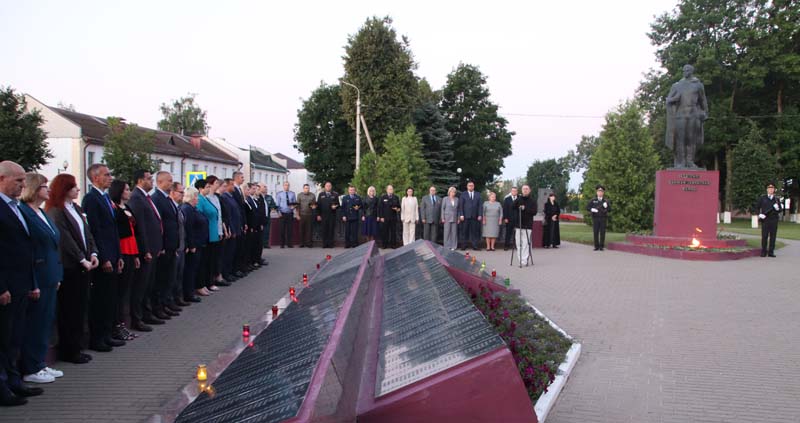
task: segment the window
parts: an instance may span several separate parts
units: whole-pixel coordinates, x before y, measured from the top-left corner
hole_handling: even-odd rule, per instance
[[[194,172],[198,171],[198,164],[192,164],[192,171]]]
[[[174,174],[174,166],[175,162],[174,161],[169,163],[169,172],[172,174]]]
[[[208,174],[209,167],[208,165],[204,165],[204,171]]]
[[[222,168],[223,176],[225,178],[227,178],[228,177],[227,168],[225,167]]]
[[[87,160],[89,166],[93,165],[95,162],[95,152],[89,150]]]
[[[214,174],[216,175],[218,173],[217,170],[217,166],[214,166],[213,169]]]

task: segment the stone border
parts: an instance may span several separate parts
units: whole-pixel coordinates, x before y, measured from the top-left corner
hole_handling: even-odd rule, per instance
[[[552,327],[574,343],[567,352],[565,360],[559,365],[557,374],[554,380],[550,384],[547,391],[540,396],[534,407],[539,423],[544,423],[546,419],[556,402],[579,358],[582,350],[582,345],[545,315],[529,301],[523,297],[528,305],[537,315],[545,320]]]

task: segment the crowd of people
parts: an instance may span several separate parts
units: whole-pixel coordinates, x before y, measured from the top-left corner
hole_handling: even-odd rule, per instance
[[[173,180],[169,172],[136,171],[131,182],[113,178],[106,164],[94,164],[86,171],[92,186],[78,205],[80,190],[75,176],[63,172],[50,181],[38,173],[27,173],[16,162],[0,162],[0,337],[0,406],[23,405],[29,397],[43,394],[42,388],[25,385],[50,383],[65,374],[45,363],[54,326],[58,334],[57,357],[64,362],[86,364],[93,359],[83,348],[106,353],[136,339],[139,332],[149,332],[179,315],[183,309],[269,263],[262,259],[262,248],[267,247],[271,212],[278,207],[263,184],[245,183],[242,172],[235,172],[230,180],[209,176],[189,188]],[[88,340],[84,338],[88,319]]]

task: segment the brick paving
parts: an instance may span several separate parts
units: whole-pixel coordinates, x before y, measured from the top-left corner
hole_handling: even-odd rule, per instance
[[[800,243],[789,241],[776,260],[756,258],[727,262],[686,262],[611,251],[593,252],[590,247],[567,243],[557,250],[534,250],[534,268],[508,267],[509,252],[477,253],[502,275],[508,274],[531,302],[583,343],[583,354],[547,422],[800,422],[800,284],[797,269]],[[94,353],[95,360],[88,365],[55,364],[66,373],[65,377],[45,386],[45,395],[32,399],[27,406],[0,410],[1,422],[137,422],[155,413],[183,386],[192,381],[195,364],[209,361],[237,340],[242,322],[258,320],[310,263],[321,259],[326,250],[284,249],[266,250],[270,265],[204,301],[185,310],[180,317],[111,353]]]

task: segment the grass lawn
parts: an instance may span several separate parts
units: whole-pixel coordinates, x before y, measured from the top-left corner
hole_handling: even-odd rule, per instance
[[[593,238],[592,227],[582,223],[567,223],[561,222],[560,227],[560,233],[562,241],[574,242],[589,245],[593,245]],[[606,232],[606,243],[613,242],[623,242],[626,234],[613,232]],[[793,223],[784,223],[779,226],[778,233],[779,237],[789,238],[790,237],[781,232],[782,228],[785,230],[787,226],[791,225],[800,226]],[[751,248],[760,248],[760,239],[747,239],[747,245]],[[760,229],[757,230],[749,229],[749,220],[746,228],[742,224],[743,230],[755,231],[753,235],[760,235]],[[730,225],[726,225],[725,231],[741,233],[750,233],[745,231],[740,232],[731,228]],[[786,244],[778,240],[776,243],[776,249],[783,248]],[[800,238],[791,238],[792,239],[800,239]],[[799,232],[796,236],[800,236]]]
[[[719,224],[719,230],[728,232],[760,236],[761,234],[761,229],[759,228],[755,229],[751,228],[751,223],[750,219],[733,219],[731,224]],[[778,233],[776,237],[794,240],[800,240],[800,224],[789,222],[779,222],[778,227]]]

